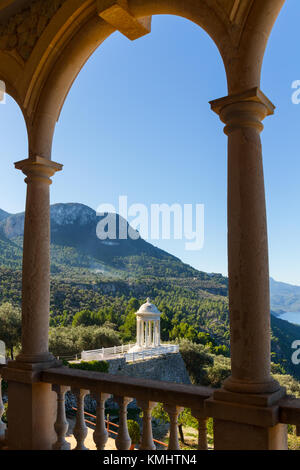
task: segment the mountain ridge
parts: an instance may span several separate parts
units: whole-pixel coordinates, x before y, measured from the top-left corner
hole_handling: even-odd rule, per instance
[[[75,268],[84,268],[96,272],[110,273],[118,276],[125,273],[130,276],[152,276],[185,277],[205,279],[213,278],[222,285],[223,293],[228,281],[226,277],[216,273],[205,273],[184,263],[177,257],[149,243],[141,238],[122,240],[118,237],[118,230],[116,240],[100,240],[96,235],[97,223],[104,218],[98,215],[95,210],[83,203],[58,203],[50,206],[51,228],[51,248],[52,272],[62,272],[64,264]],[[22,259],[22,241],[24,225],[24,212],[12,214],[0,209],[0,263],[15,267],[20,266]],[[300,287],[270,279],[271,311],[276,316],[288,311],[295,312],[300,311]],[[133,236],[138,234],[122,217],[116,214],[116,228],[121,223],[126,224],[128,233],[132,230]]]
[[[117,273],[124,272],[133,275],[149,275],[154,274],[163,276],[173,274],[174,276],[183,275],[208,278],[212,275],[204,273],[184,263],[176,257],[142,239],[134,229],[118,214],[109,214],[102,216],[97,215],[95,211],[86,205],[77,203],[59,203],[50,206],[51,230],[51,243],[53,250],[52,264],[60,266],[64,263],[58,263],[55,257],[60,247],[67,247],[76,252],[75,256],[79,260],[77,268],[86,267],[90,264],[101,263],[106,266],[108,270],[113,270]],[[20,247],[22,242],[24,223],[24,213],[19,213],[14,215],[10,214],[0,222],[0,239],[9,241]],[[96,236],[97,224],[105,218],[116,217],[116,240],[101,240]],[[118,228],[121,223],[126,225],[128,234],[136,236],[125,239],[119,238]],[[71,259],[66,259],[66,264],[70,264]],[[1,260],[1,249],[0,251],[0,262]]]

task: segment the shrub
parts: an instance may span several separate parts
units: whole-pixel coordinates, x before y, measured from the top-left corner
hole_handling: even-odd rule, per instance
[[[115,331],[109,328],[89,326],[87,327],[79,326],[77,327],[51,327],[49,335],[49,350],[56,356],[73,356],[85,350],[98,349],[120,345],[120,341],[119,334]]]
[[[297,398],[300,398],[300,382],[292,377],[293,376],[287,375],[276,374],[272,376],[279,382],[279,384],[283,387],[285,387],[288,395],[291,395]]]
[[[2,421],[7,424],[7,411],[8,405],[7,401],[4,405],[4,412],[2,416]]]
[[[209,350],[204,346],[200,344],[195,344],[188,340],[181,340],[180,345],[180,352],[184,361],[189,375],[192,383],[197,384],[202,383],[205,378],[206,373],[205,368],[214,364],[213,355],[209,354]]]
[[[207,368],[207,373],[206,377],[207,381],[207,385],[209,385],[213,387],[214,388],[220,388],[225,379],[229,377],[231,373],[231,372],[230,368],[227,368],[218,364],[211,367]]]
[[[140,429],[139,425],[136,421],[132,420],[128,420],[127,423],[129,435],[131,439],[132,444],[138,444],[140,441]]]
[[[83,361],[79,363],[68,363],[69,368],[84,370],[94,371],[107,373],[109,369],[109,363],[106,361],[99,361],[93,360],[95,361]]]

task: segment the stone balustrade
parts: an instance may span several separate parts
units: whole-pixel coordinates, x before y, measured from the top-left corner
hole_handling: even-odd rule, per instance
[[[39,372],[38,380],[42,383],[51,384],[52,391],[56,393],[57,401],[57,415],[54,427],[57,437],[52,446],[53,450],[70,450],[70,445],[65,439],[68,428],[65,409],[65,395],[70,389],[76,398],[77,406],[76,422],[73,432],[77,444],[75,450],[86,450],[85,441],[87,434],[84,413],[84,398],[89,393],[95,400],[97,405],[95,429],[93,437],[97,450],[103,450],[109,437],[105,424],[105,403],[112,395],[119,408],[119,423],[118,434],[115,441],[117,450],[129,450],[131,442],[127,426],[127,406],[135,398],[137,405],[143,412],[143,428],[139,450],[156,450],[153,440],[151,417],[153,409],[156,403],[162,403],[164,410],[168,413],[170,420],[169,450],[179,450],[178,429],[178,417],[184,408],[190,408],[194,417],[198,420],[198,450],[207,450],[206,420],[210,415],[209,403],[216,391],[212,388],[200,386],[178,384],[167,382],[140,379],[103,373],[71,369],[63,367],[58,367]],[[287,396],[280,400],[276,409],[276,415],[279,423],[295,425],[297,435],[300,436],[300,399]],[[1,420],[4,409],[0,388],[0,448],[5,446],[6,425]],[[240,413],[242,417],[236,417],[235,422],[248,422],[241,407]],[[0,364],[0,385],[2,380],[2,371],[6,366]],[[249,417],[249,424],[253,418]],[[257,413],[258,408],[254,407]]]
[[[179,450],[178,431],[178,416],[185,407],[192,410],[193,415],[197,417],[199,424],[199,449],[203,450],[208,447],[202,445],[206,440],[206,419],[204,407],[205,400],[212,396],[213,389],[206,387],[171,383],[125,377],[95,372],[61,368],[49,369],[41,373],[41,380],[52,385],[52,389],[57,395],[57,419],[55,425],[57,439],[52,448],[64,450],[70,449],[65,439],[67,429],[64,402],[64,396],[67,390],[71,389],[77,399],[77,407],[76,424],[73,432],[77,443],[76,450],[86,450],[84,443],[87,433],[84,417],[84,398],[89,392],[98,404],[96,413],[97,419],[94,434],[94,441],[98,450],[103,450],[109,436],[105,427],[105,402],[111,395],[119,407],[119,428],[115,442],[117,450],[129,450],[131,442],[127,426],[127,406],[133,399],[137,399],[137,406],[143,410],[143,430],[141,440],[140,449],[155,450],[152,432],[151,416],[152,410],[156,403],[162,403],[170,419],[170,427],[169,450]]]

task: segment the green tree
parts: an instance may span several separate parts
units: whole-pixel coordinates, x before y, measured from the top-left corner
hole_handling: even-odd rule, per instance
[[[89,310],[85,309],[76,313],[73,318],[72,324],[73,328],[81,325],[86,326],[96,325],[100,325],[100,318],[92,312]]]
[[[128,314],[130,313],[134,313],[139,309],[140,305],[139,301],[134,297],[132,297],[129,301],[127,305],[125,313]]]
[[[124,324],[120,327],[120,329],[121,335],[124,342],[135,340],[136,336],[136,316],[134,312],[127,314]]]
[[[14,359],[14,348],[21,343],[21,312],[20,308],[13,306],[11,303],[7,302],[0,305],[0,339],[4,341],[8,350],[10,351],[10,355],[12,360]]]
[[[83,325],[76,327],[66,327],[50,328],[49,337],[49,350],[56,356],[74,356],[85,350],[92,350],[120,345],[120,341],[119,334],[115,331],[108,328],[91,326],[84,327]]]
[[[204,384],[203,381],[206,380],[207,374],[206,368],[214,365],[214,359],[207,347],[200,344],[195,344],[188,340],[184,339],[180,341],[180,352],[182,356],[192,383],[197,384]]]

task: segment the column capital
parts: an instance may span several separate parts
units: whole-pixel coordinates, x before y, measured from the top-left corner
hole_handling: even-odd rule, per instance
[[[210,101],[211,109],[220,116],[220,118],[226,125],[224,131],[227,135],[237,129],[248,127],[254,128],[260,132],[263,130],[262,120],[267,116],[274,114],[275,107],[271,102],[257,86],[241,93],[227,96],[216,100]]]
[[[27,182],[34,180],[42,181],[51,184],[50,177],[54,175],[58,171],[62,171],[63,165],[52,161],[40,156],[35,156],[15,163],[15,168],[20,170],[28,177],[24,180]]]
[[[255,87],[238,94],[229,95],[215,100],[210,101],[211,109],[219,115],[224,107],[226,106],[243,102],[253,102],[260,103],[266,106],[267,110],[267,115],[271,115],[274,114],[275,106],[267,97],[258,87]]]

